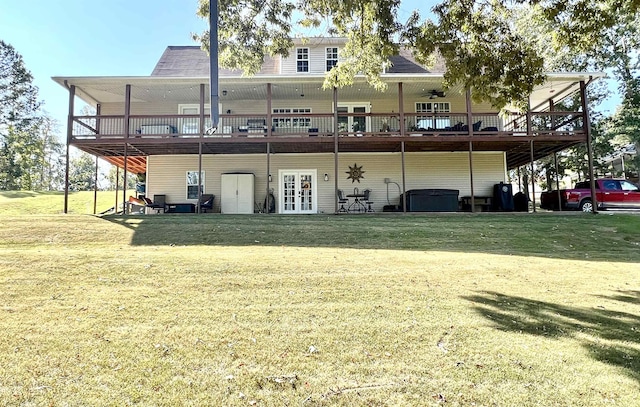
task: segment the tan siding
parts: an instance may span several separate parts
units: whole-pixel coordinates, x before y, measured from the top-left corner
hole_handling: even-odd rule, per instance
[[[366,154],[358,153],[344,153],[339,155],[338,187],[349,194],[356,186],[361,191],[368,188],[372,190],[371,196],[376,211],[381,211],[384,205],[398,203],[402,182],[401,155],[397,153]],[[442,188],[460,190],[459,196],[470,195],[469,161],[468,153],[405,153],[406,189]],[[273,154],[271,158],[272,187],[278,204],[278,170],[302,170],[309,169],[317,171],[318,207],[321,212],[330,213],[334,212],[334,165],[333,154]],[[179,155],[175,156],[151,156],[148,161],[147,192],[151,198],[154,194],[165,194],[169,203],[189,202],[186,198],[186,171],[198,169],[198,157],[194,155]],[[202,161],[202,166],[205,173],[205,193],[216,194],[215,210],[219,212],[220,174],[227,172],[250,172],[256,175],[255,196],[257,202],[262,203],[266,194],[266,155],[220,155],[216,156],[204,155]],[[475,195],[491,195],[493,185],[505,179],[504,154],[497,152],[479,152],[473,154]],[[361,166],[365,177],[358,183],[347,179],[347,170],[355,165]],[[329,174],[329,182],[324,181],[324,173]],[[388,185],[383,182],[386,177],[392,181]]]
[[[299,74],[303,75],[305,73],[297,73],[297,48],[309,48],[309,73],[316,74],[325,72],[326,68],[326,52],[327,44],[317,46],[309,45],[310,46],[303,45],[295,47],[290,54],[289,57],[283,57],[281,61],[281,74],[289,75],[294,74]]]

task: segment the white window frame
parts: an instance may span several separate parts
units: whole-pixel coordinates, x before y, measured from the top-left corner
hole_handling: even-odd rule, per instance
[[[289,117],[272,117],[272,125],[277,128],[303,128],[305,129],[311,127],[311,117],[293,117],[293,115],[298,114],[308,114],[312,113],[312,108],[272,108],[272,114],[285,114],[292,115]]]
[[[326,47],[325,50],[325,69],[327,73],[329,71],[338,64],[338,47]],[[331,67],[329,66],[330,64],[331,62]]]
[[[426,129],[430,128],[435,129],[443,129],[451,126],[450,120],[450,116],[416,116],[416,128],[421,129]],[[415,102],[415,109],[416,113],[450,113],[451,109],[450,106],[450,102]],[[419,125],[422,121],[424,125]],[[425,124],[428,127],[424,127]]]
[[[199,171],[195,170],[187,171],[186,172],[186,199],[189,200],[198,199],[198,172]],[[201,173],[201,179],[200,183],[201,187],[201,195],[204,194],[205,186],[205,172],[204,169]],[[192,195],[195,191],[195,196]]]
[[[198,130],[199,124],[199,118],[180,118],[178,125],[178,131],[182,134],[199,134]],[[200,104],[178,104],[178,114],[182,115],[186,114],[185,110],[191,109],[195,109],[196,114],[200,114]],[[211,127],[211,118],[205,118],[205,128]],[[210,104],[204,104],[205,115],[210,112]],[[222,113],[222,103],[219,103],[219,112]],[[219,127],[222,128],[221,124]]]
[[[310,50],[306,47],[302,47],[300,48],[296,48],[296,72],[301,73],[306,73],[310,72],[309,59],[309,54]],[[306,70],[304,69],[305,65],[306,61]]]

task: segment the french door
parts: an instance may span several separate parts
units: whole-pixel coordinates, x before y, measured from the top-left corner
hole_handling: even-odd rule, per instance
[[[370,113],[369,103],[341,103],[337,105],[338,113],[338,127],[340,132],[356,133],[369,132],[371,127],[370,118],[365,116],[355,116],[352,114],[361,114]]]
[[[279,212],[283,214],[308,214],[317,213],[317,189],[316,185],[317,177],[317,170],[279,170],[279,189],[280,203]]]

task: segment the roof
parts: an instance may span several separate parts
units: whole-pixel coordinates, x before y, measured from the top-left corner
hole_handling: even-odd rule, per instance
[[[209,57],[207,53],[198,46],[168,46],[150,76],[173,77],[205,77],[209,75]],[[432,70],[427,70],[416,61],[410,49],[402,47],[398,55],[393,56],[389,59],[392,65],[387,71],[387,73],[415,73],[444,72],[444,63],[439,60]],[[279,71],[280,58],[266,55],[261,69],[257,75],[278,75]],[[219,68],[219,76],[240,76],[242,71],[223,68]]]
[[[153,70],[150,76],[175,77],[205,77],[209,75],[209,57],[207,53],[198,46],[168,46]],[[266,55],[262,68],[257,75],[273,75],[278,73],[279,69],[279,60]],[[220,68],[219,73],[220,76],[241,76],[241,70]]]

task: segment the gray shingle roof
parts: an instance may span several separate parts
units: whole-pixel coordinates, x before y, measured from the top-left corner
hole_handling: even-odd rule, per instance
[[[207,53],[197,46],[168,46],[152,72],[151,76],[175,77],[205,77],[209,75],[209,58]],[[399,54],[390,58],[393,65],[386,71],[389,73],[413,73],[444,72],[444,65],[438,61],[432,70],[427,70],[415,61],[410,50],[405,48],[401,48]],[[277,75],[279,72],[279,67],[280,59],[266,56],[262,68],[257,75]],[[239,76],[242,71],[221,68],[219,72],[220,76]]]
[[[168,46],[152,72],[151,76],[182,77],[205,77],[209,75],[209,57],[207,53],[198,46]],[[262,68],[258,74],[271,75],[276,75],[279,71],[278,60],[277,60],[266,55]],[[219,72],[220,76],[240,76],[241,70],[233,70],[224,68],[220,68]]]

